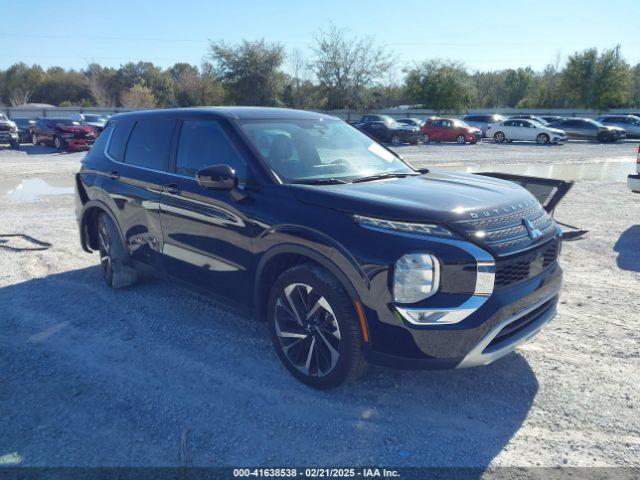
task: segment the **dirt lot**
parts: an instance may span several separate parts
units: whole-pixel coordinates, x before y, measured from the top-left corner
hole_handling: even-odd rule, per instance
[[[224,307],[156,281],[122,291],[110,291],[100,279],[96,257],[80,251],[69,182],[82,154],[53,154],[50,149],[29,147],[19,153],[0,149],[0,234],[24,233],[53,245],[45,251],[24,251],[33,244],[13,237],[0,237],[0,463],[34,466],[180,466],[182,442],[188,465],[259,465],[526,466],[640,465],[640,356],[638,347],[640,338],[640,196],[629,193],[619,177],[622,171],[631,171],[637,143],[611,145],[572,143],[562,146],[510,145],[431,145],[398,149],[414,165],[466,165],[487,169],[568,164],[619,165],[599,180],[579,181],[557,212],[557,218],[591,230],[586,238],[565,244],[561,259],[566,276],[558,317],[531,342],[491,366],[448,372],[407,372],[374,368],[366,378],[340,389],[325,393],[311,390],[296,382],[280,364],[269,343],[264,325],[229,311]]]

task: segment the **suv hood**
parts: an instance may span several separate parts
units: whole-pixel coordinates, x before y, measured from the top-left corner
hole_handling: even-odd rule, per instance
[[[299,201],[314,205],[365,216],[416,223],[444,223],[459,234],[483,246],[499,256],[507,255],[539,244],[557,234],[556,224],[533,195],[516,183],[482,175],[460,174],[438,171],[431,171],[424,174],[410,177],[349,184],[328,185],[324,186],[292,185],[295,195]],[[535,235],[527,230],[536,227],[541,235]]]
[[[302,202],[352,213],[408,222],[431,222],[452,223],[473,218],[473,215],[482,215],[482,212],[507,209],[511,212],[520,204],[522,209],[537,201],[527,190],[511,182],[494,178],[470,174],[461,174],[438,171],[431,172],[411,177],[390,179],[359,183],[321,186],[293,185],[297,199]]]

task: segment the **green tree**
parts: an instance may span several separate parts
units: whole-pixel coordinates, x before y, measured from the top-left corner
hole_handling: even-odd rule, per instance
[[[405,83],[408,98],[414,102],[437,111],[447,111],[460,112],[472,106],[477,96],[475,88],[470,76],[462,64],[448,60],[436,59],[424,63],[413,68],[407,72]]]
[[[141,84],[136,84],[121,95],[121,105],[126,108],[132,108],[149,109],[157,107],[157,99],[150,88]]]
[[[4,79],[2,89],[2,99],[7,103],[13,106],[16,106],[30,101],[34,93],[40,85],[45,80],[45,73],[40,66],[34,65],[30,67],[23,63],[17,63],[8,68],[3,75]]]
[[[282,86],[279,71],[284,59],[284,47],[276,43],[268,43],[263,40],[257,41],[250,41],[244,40],[239,44],[231,45],[222,41],[210,43],[208,57],[215,73],[222,81],[230,102],[240,105],[261,105],[272,106],[278,104],[280,91]]]
[[[527,97],[534,82],[534,71],[529,67],[524,68],[519,68],[516,70],[508,69],[505,74],[503,88],[504,88],[503,97],[507,106],[512,107],[517,107],[520,102]]]

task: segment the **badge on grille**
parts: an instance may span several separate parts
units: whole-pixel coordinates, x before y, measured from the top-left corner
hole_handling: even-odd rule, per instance
[[[526,230],[531,240],[535,241],[539,239],[543,235],[541,231],[535,227],[534,226],[528,219],[522,219],[522,223]]]

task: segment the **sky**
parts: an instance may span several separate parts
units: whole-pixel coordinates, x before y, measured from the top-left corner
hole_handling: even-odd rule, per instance
[[[530,66],[538,71],[559,58],[563,62],[572,52],[592,47],[603,49],[621,45],[622,55],[632,64],[640,63],[640,0],[594,1],[552,0],[458,0],[452,1],[410,0],[263,0],[228,1],[218,0],[108,0],[96,2],[80,2],[69,0],[0,0],[0,16],[3,20],[0,29],[0,69],[20,61],[45,67],[55,66],[82,68],[92,61],[115,67],[130,61],[151,61],[163,67],[182,61],[199,65],[205,55],[210,40],[233,42],[262,39],[283,44],[288,51],[298,49],[306,59],[316,32],[332,23],[356,36],[370,35],[393,51],[397,71],[428,59],[441,57],[461,61],[471,70],[491,70]]]

